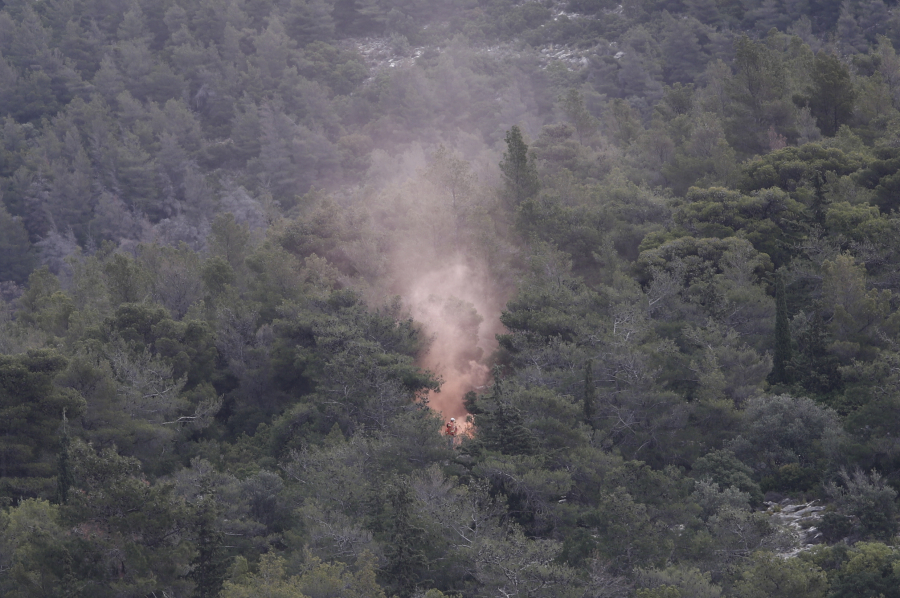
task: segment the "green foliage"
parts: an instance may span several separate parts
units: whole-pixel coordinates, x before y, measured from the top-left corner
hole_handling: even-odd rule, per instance
[[[72,571],[75,559],[70,551],[78,548],[67,540],[58,507],[43,500],[29,498],[0,516],[0,544],[3,548],[4,575],[0,579],[0,589],[5,595],[20,598],[46,595],[61,596],[68,592],[72,595],[81,595],[85,583],[75,575],[87,573],[84,569]]]
[[[886,148],[879,148],[873,159],[869,161],[854,175],[859,184],[868,189],[874,190],[875,196],[875,203],[883,212],[887,212],[895,207],[894,191],[898,182],[897,170],[900,165],[896,151]]]
[[[68,430],[67,420],[64,411],[63,416],[62,437],[60,441],[60,446],[58,460],[56,503],[63,505],[68,504],[69,492],[71,487],[74,483],[74,478],[71,471],[70,454],[70,446],[71,442]]]
[[[315,392],[317,399],[337,395],[338,401],[328,400],[327,417],[350,418],[346,425],[376,426],[383,421],[383,408],[395,413],[407,406],[417,393],[436,388],[437,383],[430,373],[419,370],[413,360],[420,350],[420,334],[411,321],[399,319],[399,303],[379,312],[368,312],[358,295],[349,291],[336,291],[311,309],[286,311],[291,316],[275,321],[276,341],[273,350],[273,372],[276,382],[285,390]],[[373,382],[380,388],[379,400],[374,402],[371,390]]]
[[[744,168],[745,178],[742,187],[747,191],[777,187],[793,194],[805,186],[810,186],[815,188],[826,180],[826,173],[832,172],[840,176],[855,173],[864,163],[864,156],[852,153],[848,153],[837,147],[829,147],[817,142],[796,147],[788,147],[749,161]]]
[[[19,300],[23,312],[21,318],[25,322],[30,323],[37,329],[51,337],[59,337],[65,334],[74,308],[70,297],[61,291],[58,278],[51,273],[47,267],[43,267],[30,274],[28,281],[28,288]]]
[[[755,250],[748,241],[739,237],[707,238],[682,237],[642,251],[638,263],[649,280],[648,299],[652,316],[663,319],[692,318],[698,325],[710,318],[721,322],[748,336],[751,342],[763,335],[770,338],[774,306],[761,283],[773,267],[768,255]],[[738,319],[733,318],[733,306],[741,304],[746,311]]]
[[[596,406],[595,407],[596,395],[596,391],[593,380],[593,364],[589,359],[585,364],[584,368],[585,372],[585,376],[583,396],[583,412],[585,422],[593,428],[596,428],[596,422],[594,421]]]
[[[652,589],[638,589],[635,595],[638,598],[681,598],[683,595],[679,588],[672,586],[659,586]]]
[[[519,330],[531,336],[538,336],[546,340],[557,336],[567,341],[576,338],[584,329],[584,322],[598,317],[605,304],[605,298],[587,285],[583,280],[572,275],[570,263],[564,254],[549,247],[539,247],[531,261],[531,272],[519,287],[517,296],[507,303],[507,309],[501,316],[501,322],[512,331]],[[511,338],[501,338],[501,346],[513,347]]]
[[[835,134],[842,125],[848,122],[852,114],[856,94],[850,76],[849,68],[835,55],[820,51],[816,56],[811,75],[812,85],[808,92],[808,96],[794,101],[808,105],[811,111],[824,135],[831,136]]]
[[[121,304],[106,322],[106,329],[109,340],[119,337],[133,350],[148,349],[152,355],[159,357],[172,368],[172,376],[175,380],[185,377],[185,391],[213,378],[217,353],[209,325],[203,321],[195,320],[175,322],[162,307],[145,304]]]
[[[599,499],[596,509],[589,511],[583,516],[582,525],[590,528],[595,538],[594,549],[608,557],[615,554],[628,560],[619,564],[621,570],[636,566],[659,565],[665,552],[674,546],[674,538],[662,528],[662,523],[653,516],[657,509],[636,499],[621,486],[605,492]]]
[[[691,188],[683,201],[675,202],[676,211],[674,215],[675,221],[688,232],[695,236],[724,238],[741,233],[759,251],[765,253],[777,264],[783,264],[789,259],[791,247],[798,239],[798,232],[803,228],[803,207],[782,191],[775,189],[760,190],[749,196],[719,188],[704,190]]]
[[[4,497],[21,498],[52,495],[49,485],[55,472],[53,455],[58,445],[57,430],[66,413],[71,417],[77,417],[85,408],[84,400],[74,392],[54,387],[54,377],[67,366],[65,358],[52,350],[33,350],[24,355],[0,356],[0,412],[3,430],[0,446],[0,491]]]
[[[719,598],[722,594],[722,589],[711,581],[709,573],[705,574],[698,569],[679,566],[670,566],[665,569],[638,570],[638,579],[640,584],[647,587],[638,590],[638,596],[661,596],[676,595],[680,596],[689,595],[698,598]]]
[[[823,399],[843,387],[842,375],[839,367],[839,360],[836,355],[828,350],[829,338],[820,306],[813,313],[805,328],[797,339],[798,351],[793,357],[790,366],[793,376],[805,391]]]
[[[507,199],[512,206],[517,206],[536,195],[540,187],[540,183],[534,163],[528,152],[528,146],[524,141],[519,125],[514,125],[506,134],[507,151],[503,154],[503,160],[500,164],[500,169],[503,175]]]
[[[560,98],[561,107],[567,118],[575,128],[579,142],[583,144],[588,137],[596,130],[597,126],[596,120],[590,113],[585,106],[582,94],[576,89],[570,89],[564,97]]]
[[[733,452],[727,449],[719,449],[711,452],[695,460],[692,467],[692,474],[699,479],[709,478],[713,482],[724,488],[732,487],[749,494],[754,504],[759,504],[762,500],[762,494],[758,484],[752,480],[753,470],[736,458]]]
[[[787,475],[796,481],[789,484],[788,480],[781,480],[796,490],[809,489],[815,484],[824,464],[835,458],[840,450],[844,437],[838,416],[833,410],[821,407],[809,399],[780,395],[756,397],[749,402],[746,409],[741,434],[733,441],[732,448],[738,457],[757,471],[774,471],[771,475]]]
[[[114,253],[104,265],[104,272],[106,276],[106,282],[110,295],[111,303],[115,306],[125,303],[139,303],[147,297],[149,281],[147,271],[132,259],[121,253]]]
[[[880,344],[876,339],[878,332],[886,325],[890,310],[888,300],[889,295],[875,289],[867,290],[865,269],[850,256],[845,254],[823,262],[824,278],[822,288],[824,302],[831,307],[831,321],[828,327],[833,339],[830,349],[845,360],[852,356],[871,356],[871,351]]]
[[[537,449],[536,439],[530,429],[526,426],[521,412],[512,401],[499,376],[495,376],[491,394],[481,398],[473,406],[478,419],[479,433],[477,447],[492,451],[496,451],[506,455],[525,455],[534,454]]]
[[[840,474],[840,486],[832,483],[825,489],[834,500],[839,514],[852,520],[848,535],[855,539],[888,541],[896,535],[898,529],[897,516],[897,492],[886,484],[878,472],[867,474],[858,469],[850,475],[843,469]]]
[[[224,598],[249,598],[261,595],[277,598],[307,598],[300,590],[299,578],[295,576],[286,579],[284,559],[273,553],[261,556],[258,573],[245,576],[240,582],[225,582],[221,595]]]
[[[823,549],[811,554],[811,560],[828,572],[833,597],[847,598],[854,596],[895,598],[898,594],[898,556],[896,548],[877,542],[858,542],[851,548],[841,545]]]
[[[774,385],[790,383],[791,375],[788,368],[792,358],[792,345],[788,317],[783,275],[779,274],[776,278],[776,309],[774,353],[773,360],[773,368],[768,377],[769,382]]]
[[[760,153],[766,146],[763,135],[770,127],[777,131],[786,130],[789,125],[792,107],[786,96],[788,89],[787,75],[782,56],[764,42],[754,42],[745,35],[735,40],[735,76],[730,82],[730,95],[736,103],[735,115],[730,123],[732,145],[748,153]]]
[[[120,592],[154,591],[164,587],[186,589],[180,574],[187,565],[187,538],[178,536],[186,521],[183,505],[171,495],[171,487],[164,485],[151,486],[148,480],[139,476],[139,468],[134,460],[124,459],[108,449],[98,454],[81,442],[73,442],[71,448],[73,478],[77,480],[70,492],[69,504],[63,507],[59,517],[46,517],[47,522],[79,521],[85,531],[61,536],[56,543],[57,564],[52,569],[40,564],[44,573],[56,576],[60,583],[75,583],[70,588],[75,595],[82,595],[90,585],[93,595],[107,596]],[[40,568],[29,574],[34,578]]]
[[[192,596],[196,598],[211,598],[219,595],[224,582],[228,561],[225,557],[224,541],[225,535],[222,530],[217,529],[217,519],[221,516],[220,509],[214,500],[209,497],[201,497],[196,508],[195,521],[197,553],[191,564],[190,576],[195,582]]]
[[[2,204],[0,204],[0,280],[10,280],[16,282],[24,282],[30,273],[34,263],[34,257],[27,233],[20,219],[13,218]]]
[[[410,596],[417,585],[419,571],[428,567],[422,548],[422,530],[417,527],[412,519],[413,495],[407,481],[401,478],[389,489],[391,519],[393,523],[388,550],[386,572],[401,596]]]
[[[0,2],[0,347],[0,594],[18,597],[211,596],[568,596],[895,596],[897,555],[886,543],[896,536],[900,376],[896,217],[900,83],[897,10],[880,2],[638,1],[574,0],[568,3],[422,0],[142,1],[118,9],[108,2]],[[447,371],[424,371],[441,339],[410,315],[410,279],[450,266],[470,269],[442,313],[458,314],[471,349],[456,361],[475,375],[465,399],[474,426],[454,449],[440,435],[441,417],[426,406]],[[826,500],[825,547],[781,559],[792,548],[776,517],[756,511],[764,491]]]
[[[219,214],[211,224],[210,237],[208,241],[211,254],[223,258],[231,267],[235,271],[241,271],[243,263],[247,253],[250,241],[250,234],[246,227],[237,222],[233,213]]]
[[[758,552],[753,555],[749,564],[742,569],[740,579],[735,585],[735,595],[744,598],[781,597],[788,598],[796,596],[806,598],[823,598],[828,595],[829,584],[825,573],[814,565],[799,559],[785,559],[770,553]]]

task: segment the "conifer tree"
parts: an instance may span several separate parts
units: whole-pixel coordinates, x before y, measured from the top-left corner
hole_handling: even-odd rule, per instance
[[[390,496],[394,525],[389,548],[386,555],[388,562],[386,569],[401,597],[411,596],[417,584],[419,571],[427,566],[426,556],[419,547],[425,530],[415,525],[413,519],[414,495],[407,479],[401,477],[390,491]]]
[[[836,134],[841,125],[847,123],[853,115],[853,108],[856,95],[849,69],[837,56],[821,51],[816,56],[813,70],[811,74],[812,86],[809,92],[808,104],[812,114],[816,117],[817,123],[825,136],[832,136]]]
[[[592,429],[596,429],[595,414],[596,391],[593,380],[592,367],[592,360],[587,360],[585,367],[585,378],[584,399],[583,408],[585,421],[590,425]]]
[[[504,177],[507,197],[514,205],[518,205],[536,195],[540,187],[537,171],[533,161],[528,158],[528,146],[524,141],[520,128],[515,124],[506,134],[507,151],[503,156],[503,160],[499,165]]]
[[[538,447],[536,438],[530,429],[525,425],[523,415],[505,391],[499,367],[494,367],[494,380],[491,393],[487,395],[484,408],[480,409],[472,402],[471,406],[476,407],[477,411],[471,413],[478,415],[476,421],[478,425],[478,444],[489,450],[494,450],[506,455],[531,455],[536,453]]]
[[[560,105],[566,117],[575,128],[580,143],[584,144],[584,139],[596,129],[596,121],[584,105],[584,100],[582,94],[576,89],[570,89],[566,95],[560,98]]]
[[[783,278],[783,274],[777,274],[776,279],[776,308],[775,343],[772,370],[769,375],[769,383],[774,384],[783,384],[789,382],[788,365],[791,361],[792,357],[791,338],[787,310]]]
[[[64,407],[63,412],[62,435],[58,460],[58,468],[56,498],[57,504],[64,505],[68,503],[69,490],[74,482],[70,461],[70,439],[68,431],[68,421],[66,415],[66,410]]]
[[[842,383],[842,377],[839,367],[840,363],[838,357],[829,351],[826,325],[822,313],[822,307],[817,305],[805,332],[798,337],[798,344],[800,345],[799,354],[793,358],[792,370],[795,374],[795,381],[810,393],[825,395],[841,387]]]
[[[211,598],[219,595],[227,572],[228,561],[223,549],[223,534],[217,527],[217,520],[220,510],[214,498],[206,493],[213,491],[208,484],[204,484],[204,496],[196,507],[196,541],[197,553],[191,564],[192,568],[190,575],[196,583],[192,596],[196,598]]]
[[[510,404],[501,402],[493,414],[493,418],[495,438],[495,448],[505,455],[531,455],[537,453],[537,443],[532,432],[524,423],[521,411]]]
[[[35,496],[43,487],[49,497],[54,494],[53,466],[47,467],[47,448],[53,446],[59,422],[54,415],[65,409],[68,414],[79,416],[86,406],[84,399],[71,389],[57,388],[53,378],[67,366],[67,360],[54,350],[42,349],[19,355],[0,355],[0,496],[17,499]]]
[[[0,281],[10,280],[21,283],[26,280],[34,265],[34,257],[27,231],[21,220],[14,218],[7,211],[4,204],[0,200]]]

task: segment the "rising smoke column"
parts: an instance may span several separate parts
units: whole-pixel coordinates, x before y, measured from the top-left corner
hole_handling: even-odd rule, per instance
[[[463,402],[464,394],[490,382],[488,360],[497,347],[496,334],[503,330],[500,314],[515,285],[503,263],[516,253],[513,246],[506,238],[507,223],[503,218],[501,200],[492,186],[481,186],[471,164],[454,151],[439,145],[429,158],[423,151],[415,176],[408,176],[409,168],[399,168],[394,180],[366,202],[388,265],[384,274],[376,280],[373,292],[381,297],[400,296],[414,319],[422,325],[425,333],[431,340],[429,350],[419,361],[420,366],[437,374],[443,381],[441,391],[429,394],[429,405],[446,418],[453,417],[462,420],[467,414]],[[478,156],[481,164],[499,161],[499,156],[487,152]]]
[[[441,392],[429,394],[430,406],[447,418],[456,417],[461,423],[467,413],[463,403],[465,393],[483,386],[489,381],[490,371],[485,361],[497,347],[495,335],[502,330],[499,318],[503,300],[497,296],[485,269],[474,264],[461,262],[423,272],[408,282],[402,294],[414,318],[421,323],[432,341],[429,351],[422,359],[421,366],[439,374],[443,381]]]

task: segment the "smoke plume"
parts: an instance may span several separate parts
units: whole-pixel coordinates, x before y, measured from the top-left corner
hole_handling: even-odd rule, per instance
[[[516,283],[502,266],[515,251],[507,238],[496,191],[492,186],[482,184],[471,163],[441,145],[429,158],[421,151],[415,175],[409,176],[410,169],[398,161],[395,179],[366,203],[372,216],[372,223],[387,250],[383,255],[387,258],[386,277],[378,277],[375,290],[383,296],[401,296],[413,319],[420,322],[431,342],[419,365],[437,374],[442,380],[441,391],[429,394],[429,405],[446,418],[456,417],[463,428],[466,411],[463,401],[465,393],[488,384],[490,375],[489,358],[497,347],[496,334],[502,331],[499,316]],[[482,157],[479,163],[497,163],[500,156]]]
[[[471,263],[460,261],[422,273],[408,281],[402,295],[409,306],[412,316],[421,323],[432,340],[429,350],[422,359],[421,365],[439,375],[443,381],[440,392],[429,394],[429,405],[446,418],[455,417],[462,422],[467,413],[463,404],[464,393],[483,386],[488,382],[490,371],[486,361],[497,345],[495,336],[501,329],[499,318],[503,299],[497,296],[485,269]]]

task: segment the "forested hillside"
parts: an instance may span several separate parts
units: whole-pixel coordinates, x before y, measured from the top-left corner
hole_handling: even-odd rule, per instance
[[[57,598],[370,598],[375,597],[900,598],[900,55],[900,7],[878,0],[543,0],[0,0],[0,596]],[[467,431],[454,441],[441,433],[450,415]]]

